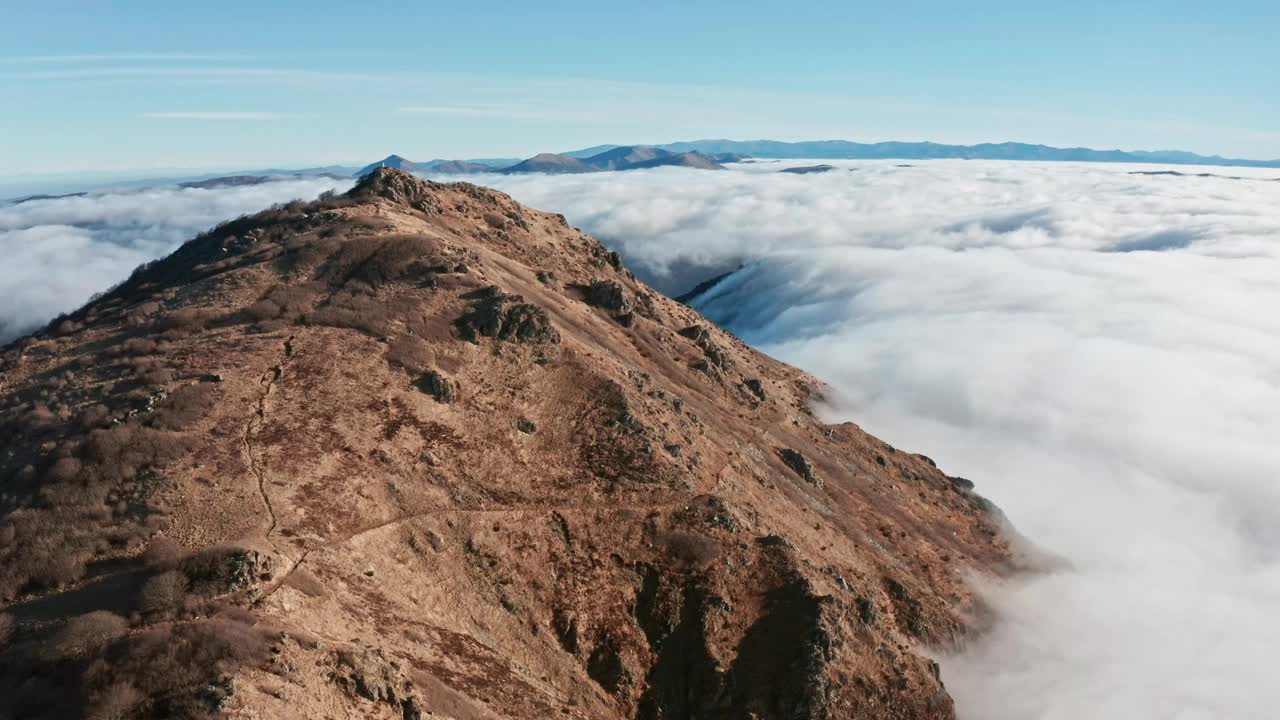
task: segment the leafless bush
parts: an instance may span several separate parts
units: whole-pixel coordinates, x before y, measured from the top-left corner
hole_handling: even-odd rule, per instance
[[[127,720],[137,717],[135,710],[140,703],[145,699],[143,694],[130,682],[115,682],[95,694],[89,701],[89,712],[87,716],[88,720]]]
[[[184,573],[176,570],[171,570],[151,577],[143,585],[138,598],[138,609],[147,614],[157,614],[170,613],[182,607],[187,596],[189,581]]]
[[[385,356],[388,362],[395,366],[400,366],[415,375],[425,372],[434,365],[434,353],[429,345],[420,337],[406,334],[398,336],[392,340]]]
[[[385,305],[372,296],[346,291],[335,294],[325,305],[306,315],[306,321],[310,324],[356,329],[373,336],[380,337],[387,334],[391,319]]]
[[[100,662],[89,665],[83,680],[91,703],[99,704],[110,686],[129,682],[139,693],[147,711],[143,717],[162,718],[203,718],[209,715],[210,698],[205,688],[221,688],[219,680],[243,667],[261,664],[270,656],[271,632],[253,625],[242,616],[224,614],[208,619],[155,628],[125,638],[113,645]]]
[[[0,613],[0,649],[5,648],[13,638],[16,633],[16,622],[11,614],[5,613]]]
[[[186,553],[180,545],[171,539],[163,537],[157,537],[151,541],[143,555],[143,560],[146,567],[153,569],[167,569],[174,568],[185,557]]]
[[[73,333],[81,329],[84,326],[80,323],[65,317],[61,317],[54,320],[55,334],[60,336]]]
[[[90,430],[105,425],[110,419],[110,412],[103,404],[93,404],[81,411],[80,420],[81,427],[86,430]]]
[[[320,287],[315,282],[296,285],[276,285],[246,311],[251,318],[259,322],[277,319],[294,322],[304,313],[310,310],[320,293]]]
[[[278,318],[282,312],[282,308],[275,302],[267,297],[258,301],[246,309],[247,314],[256,321],[260,321]]]
[[[45,474],[46,480],[57,483],[69,482],[78,476],[82,468],[82,464],[78,459],[71,457],[62,457],[55,461],[48,469]]]
[[[665,533],[660,540],[678,569],[689,571],[703,569],[718,558],[721,550],[719,543],[712,537],[698,533],[681,530],[672,530]]]
[[[191,442],[183,436],[160,429],[149,428],[132,423],[125,423],[108,428],[95,430],[89,433],[82,457],[87,467],[91,465],[98,478],[107,481],[118,481],[132,478],[143,468],[167,464],[177,459],[190,450]]]
[[[214,383],[199,383],[180,387],[174,390],[160,407],[152,414],[151,423],[154,427],[166,430],[178,430],[190,428],[206,416],[220,398],[221,394],[220,386]]]
[[[48,650],[52,655],[52,659],[75,657],[91,654],[100,650],[113,640],[123,635],[128,628],[128,623],[124,618],[106,611],[95,611],[70,619],[51,639]]]
[[[437,252],[437,243],[429,238],[418,236],[388,236],[384,234],[373,236],[361,236],[346,239],[331,256],[323,272],[323,277],[335,286],[364,286],[376,288],[401,278],[412,263]]]
[[[58,416],[45,404],[35,404],[27,413],[25,419],[25,424],[28,429],[35,431],[42,431],[56,426],[60,420]]]
[[[326,595],[327,591],[325,586],[321,580],[304,568],[299,568],[288,575],[285,584],[290,586],[311,597],[322,597]]]
[[[226,590],[231,578],[232,567],[236,558],[246,555],[247,550],[238,546],[228,545],[210,548],[185,558],[180,564],[180,568],[189,581],[192,592],[203,594],[215,594]]]
[[[153,354],[157,348],[157,344],[154,340],[147,338],[134,337],[123,341],[117,348],[117,353],[123,356],[138,356]]]
[[[173,370],[168,368],[157,368],[145,371],[142,375],[141,378],[144,383],[148,385],[155,386],[165,385],[170,383],[174,380],[175,374]]]
[[[28,581],[40,588],[57,588],[77,581],[83,576],[85,566],[89,553],[83,550],[79,552],[66,547],[62,552],[31,556],[28,568]]]

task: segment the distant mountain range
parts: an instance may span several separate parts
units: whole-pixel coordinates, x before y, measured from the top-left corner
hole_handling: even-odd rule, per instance
[[[1012,142],[954,145],[926,142],[897,142],[863,143],[840,140],[789,142],[769,140],[742,141],[723,139],[707,139],[658,145],[601,145],[560,153],[543,153],[527,159],[512,158],[444,159],[416,162],[395,154],[364,167],[336,165],[298,169],[269,168],[240,171],[232,175],[201,174],[178,178],[137,178],[107,183],[99,181],[89,189],[114,191],[171,185],[187,188],[207,188],[257,184],[281,179],[307,177],[360,178],[379,167],[389,167],[423,175],[463,175],[485,173],[582,173],[639,169],[662,166],[719,169],[725,164],[751,159],[877,159],[902,160],[953,159],[1135,163],[1280,168],[1280,160],[1251,160],[1209,156],[1183,151],[1133,151],[1066,148]],[[26,196],[0,202],[15,203],[80,195],[86,192],[72,192],[61,194],[31,194],[32,187]],[[828,166],[818,165],[784,169],[793,174],[828,172]],[[46,193],[68,187],[64,182],[41,189]],[[1170,171],[1157,171],[1161,174],[1181,174]]]
[[[678,166],[702,169],[718,169],[725,163],[751,158],[770,159],[897,159],[906,160],[953,159],[1140,163],[1280,168],[1280,160],[1253,160],[1208,156],[1177,150],[1145,151],[1101,150],[1080,147],[1066,148],[1013,142],[954,145],[929,142],[895,142],[863,143],[841,140],[790,142],[767,140],[742,141],[723,139],[707,139],[656,145],[601,145],[560,153],[543,153],[527,159],[437,160],[420,163],[395,155],[361,169],[355,175],[360,177],[379,167],[392,167],[422,174],[525,173],[581,173],[638,169],[661,166]]]
[[[457,174],[496,173],[508,174],[535,173],[565,174],[631,170],[667,166],[712,170],[723,169],[723,163],[740,161],[747,156],[736,153],[706,153],[699,151],[673,151],[651,146],[609,146],[597,153],[543,153],[524,160],[507,162],[500,160],[435,160],[423,163],[408,160],[398,155],[393,155],[360,169],[354,175],[361,178],[382,166],[422,174]]]
[[[754,158],[787,159],[968,159],[1147,163],[1280,168],[1280,160],[1252,160],[1227,158],[1173,150],[1149,151],[1097,150],[1088,148],[1061,148],[1044,145],[1008,142],[971,145],[953,145],[928,142],[896,142],[862,143],[840,140],[789,142],[769,140],[739,141],[723,139],[708,139],[659,145],[654,148],[677,153],[698,152],[705,154],[731,153]],[[596,155],[615,146],[603,145],[565,153],[570,156]]]

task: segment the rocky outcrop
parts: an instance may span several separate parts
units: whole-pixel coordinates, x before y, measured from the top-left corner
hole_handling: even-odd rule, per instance
[[[779,448],[778,452],[783,462],[805,481],[811,484],[820,485],[819,481],[812,465],[806,457],[799,451],[789,448]]]
[[[558,344],[560,338],[546,310],[534,304],[525,302],[521,296],[505,294],[494,285],[466,295],[474,304],[457,322],[461,337],[470,342],[477,342],[481,336],[506,341]]]

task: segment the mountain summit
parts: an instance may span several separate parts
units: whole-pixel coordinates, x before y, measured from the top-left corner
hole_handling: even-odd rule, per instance
[[[427,183],[397,169],[377,168],[345,196],[290,204],[224,224],[188,242],[80,310],[0,352],[0,431],[7,440],[0,470],[0,717],[544,718],[951,718],[953,705],[922,646],[953,647],[979,609],[965,578],[1004,573],[1011,558],[1000,515],[962,479],[945,476],[928,458],[891,447],[851,424],[824,425],[809,409],[824,390],[813,378],[753,350],[686,307],[641,285],[604,246],[564,222],[477,185]]]

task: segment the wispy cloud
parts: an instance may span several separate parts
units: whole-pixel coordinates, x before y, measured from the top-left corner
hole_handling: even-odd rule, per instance
[[[154,119],[233,121],[248,120],[275,120],[288,116],[284,114],[271,112],[192,112],[183,111],[179,112],[152,112],[142,113],[142,117]]]
[[[0,63],[73,63],[77,62],[152,61],[240,61],[252,57],[244,54],[228,53],[105,53],[97,54],[34,55],[30,56],[0,56]]]
[[[397,112],[410,114],[464,117],[536,120],[561,120],[572,119],[579,120],[593,117],[592,113],[563,110],[551,110],[534,106],[511,105],[505,106],[481,105],[427,105],[400,107]]]

